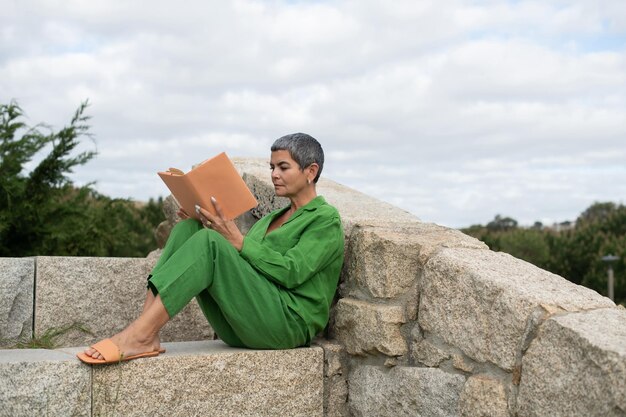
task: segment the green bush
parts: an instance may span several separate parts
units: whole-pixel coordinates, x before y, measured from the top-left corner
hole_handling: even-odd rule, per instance
[[[74,154],[81,138],[90,137],[86,114],[87,102],[80,104],[69,125],[56,132],[44,125],[29,127],[23,121],[23,110],[14,102],[0,107],[0,256],[13,257],[40,255],[96,256],[144,256],[156,247],[153,231],[163,217],[160,213],[162,200],[153,200],[143,205],[124,199],[113,199],[99,194],[90,185],[76,187],[68,177],[74,167],[85,164],[97,155],[92,151]],[[36,157],[41,161],[27,173],[26,165]]]

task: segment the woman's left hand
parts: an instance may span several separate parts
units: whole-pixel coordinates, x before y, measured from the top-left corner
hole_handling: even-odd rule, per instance
[[[214,197],[211,197],[211,200],[217,214],[216,216],[203,208],[198,206],[196,208],[202,220],[203,225],[216,231],[226,238],[239,252],[243,246],[243,236],[242,234],[233,220],[229,220],[225,218],[220,206]]]

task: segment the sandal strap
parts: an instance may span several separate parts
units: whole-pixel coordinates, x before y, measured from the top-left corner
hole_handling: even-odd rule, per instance
[[[110,339],[105,339],[91,346],[94,349],[99,352],[104,359],[108,362],[113,362],[121,360],[121,353],[118,346]]]

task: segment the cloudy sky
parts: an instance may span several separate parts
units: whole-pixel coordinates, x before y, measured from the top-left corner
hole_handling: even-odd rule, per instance
[[[106,195],[144,200],[167,193],[155,172],[173,166],[184,169],[223,150],[232,156],[268,157],[271,141],[284,134],[303,130],[320,140],[327,154],[326,177],[402,207],[426,221],[457,227],[489,222],[496,214],[510,216],[525,224],[573,219],[595,201],[626,202],[626,6],[623,0],[456,1],[384,0],[318,1],[172,1],[0,0],[0,103],[16,99],[32,124],[45,121],[57,129],[66,124],[79,104],[88,98],[94,144],[85,139],[84,148],[97,148],[98,156],[71,176],[78,183],[96,182],[96,188]]]

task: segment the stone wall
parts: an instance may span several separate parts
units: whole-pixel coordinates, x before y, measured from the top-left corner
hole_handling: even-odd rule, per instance
[[[317,190],[342,213],[346,237],[346,254],[343,273],[326,338],[317,341],[325,349],[325,411],[328,416],[573,416],[626,416],[626,310],[594,292],[506,254],[491,251],[481,242],[458,231],[421,221],[405,211],[322,178]],[[235,160],[259,200],[261,215],[285,202],[275,202],[265,160]]]

